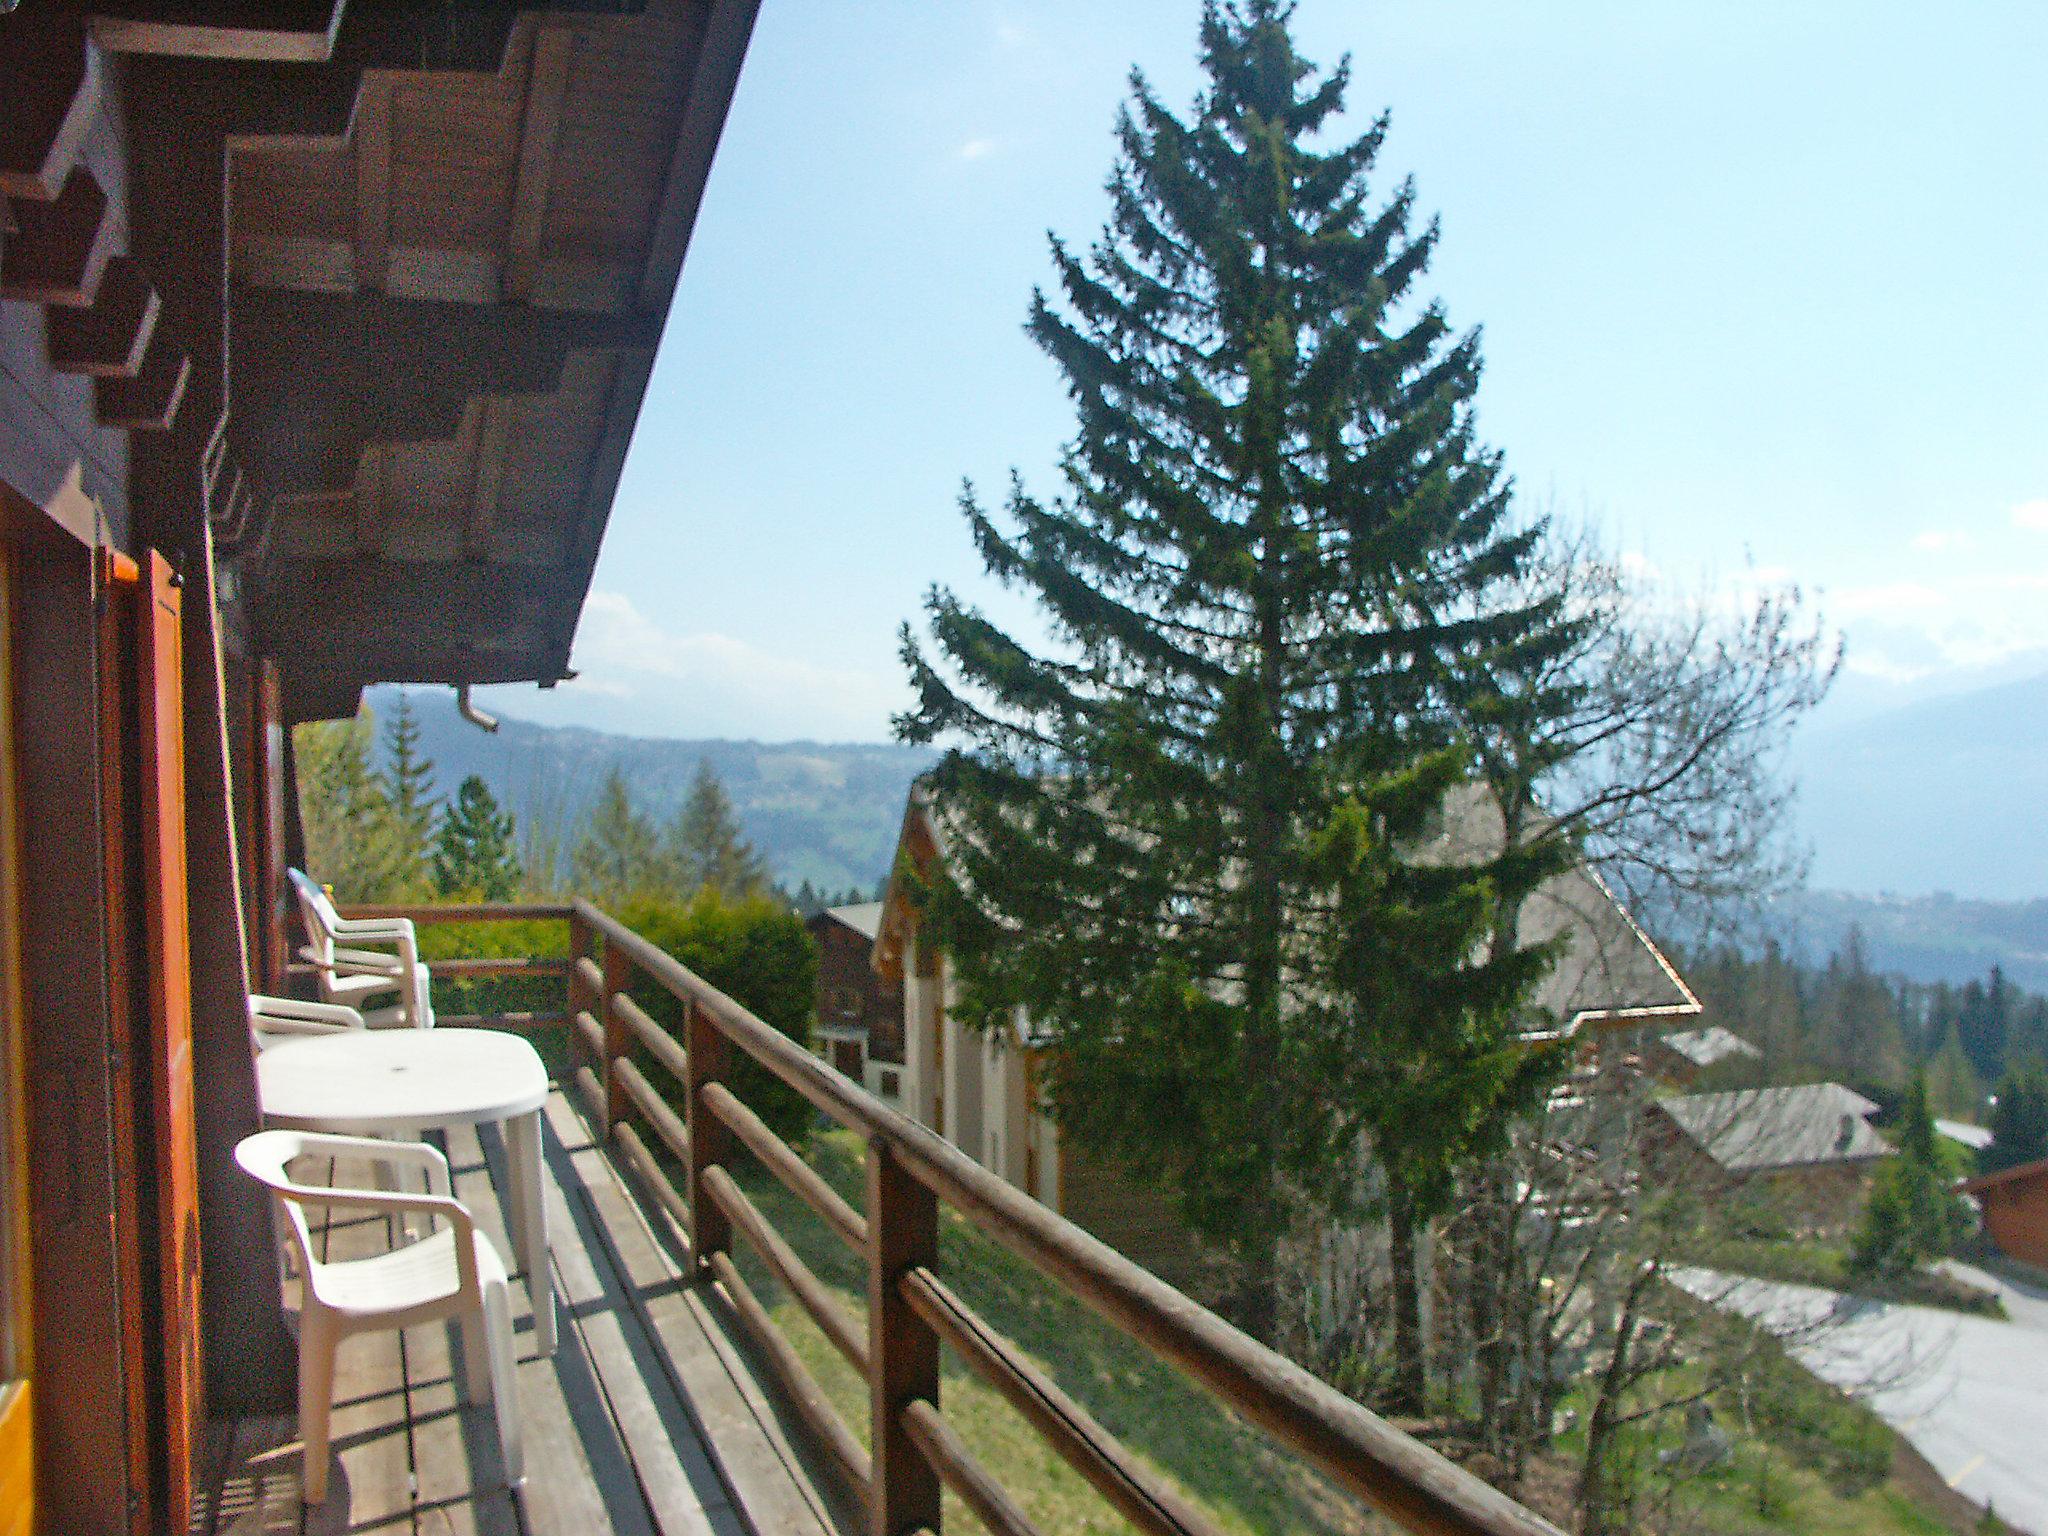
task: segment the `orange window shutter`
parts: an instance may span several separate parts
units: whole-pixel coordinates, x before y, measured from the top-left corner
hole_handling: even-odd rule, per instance
[[[139,717],[142,754],[141,811],[150,1068],[156,1136],[156,1188],[163,1310],[163,1396],[169,1530],[183,1530],[190,1516],[192,1465],[203,1434],[204,1396],[200,1292],[200,1258],[187,892],[181,596],[169,563],[152,551],[134,599],[144,607],[137,625]]]

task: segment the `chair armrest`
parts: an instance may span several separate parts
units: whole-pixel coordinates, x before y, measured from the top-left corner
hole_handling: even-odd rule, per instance
[[[301,1133],[301,1154],[426,1168],[432,1198],[453,1198],[448,1160],[437,1148],[423,1141],[396,1141],[314,1132]],[[305,1190],[324,1196],[328,1186],[302,1186]],[[367,1195],[385,1199],[386,1191],[362,1191]]]
[[[252,994],[248,1002],[252,1024],[260,1022],[282,1026],[288,1023],[303,1023],[342,1028],[361,1029],[365,1027],[362,1015],[357,1009],[345,1005]]]
[[[416,940],[416,929],[412,920],[407,918],[377,918],[355,919],[337,918],[330,927],[335,936],[370,938]]]
[[[406,969],[406,961],[402,958],[378,951],[336,948],[333,952],[332,960],[321,966],[338,974],[370,974],[400,977]]]

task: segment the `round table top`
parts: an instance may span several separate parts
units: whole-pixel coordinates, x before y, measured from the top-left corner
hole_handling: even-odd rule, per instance
[[[503,1032],[466,1028],[424,1030],[396,1028],[288,1040],[259,1053],[256,1064],[262,1111],[267,1122],[304,1129],[401,1128],[488,1122],[540,1109],[550,1092],[545,1065],[527,1040]]]

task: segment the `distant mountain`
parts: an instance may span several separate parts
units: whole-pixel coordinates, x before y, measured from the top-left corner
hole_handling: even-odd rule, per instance
[[[614,763],[624,771],[637,805],[663,821],[681,802],[701,760],[709,762],[731,796],[746,835],[762,853],[777,878],[792,886],[806,880],[826,890],[873,886],[888,873],[909,784],[936,759],[930,750],[892,745],[631,738],[572,727],[547,727],[503,716],[497,734],[487,734],[460,718],[447,689],[409,689],[422,732],[422,749],[435,765],[437,788],[446,795],[468,774],[479,774],[522,823],[538,815],[573,829]],[[393,707],[395,688],[371,689],[368,701],[381,722]]]
[[[1866,896],[1833,891],[1810,891],[1781,905],[1776,915],[1779,935],[1795,955],[1817,965],[1838,948],[1852,926],[1862,930],[1871,969],[1923,982],[1980,980],[1994,964],[2001,966],[2009,978],[2032,991],[2048,992],[2048,898],[2016,903],[1969,899],[1943,894],[1916,897]]]
[[[1958,897],[2029,902],[2048,895],[2048,674],[2024,681],[1954,694],[1847,721],[1816,720],[1793,745],[1792,764],[1800,779],[1799,821],[1815,852],[1812,880],[1817,887],[1872,892],[1954,892]]]

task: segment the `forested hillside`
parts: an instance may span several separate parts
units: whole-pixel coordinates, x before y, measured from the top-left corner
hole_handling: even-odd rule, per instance
[[[2016,1076],[2048,1066],[2048,998],[2020,986],[1995,965],[1962,983],[1910,981],[1877,969],[1860,931],[1852,928],[1842,946],[1818,964],[1804,962],[1775,943],[1755,957],[1724,950],[1683,960],[1683,969],[1706,1007],[1705,1022],[1726,1025],[1758,1048],[1761,1059],[1729,1068],[1731,1079],[1767,1083],[1834,1080],[1856,1087],[1884,1103],[1894,1103],[1916,1070],[1924,1070],[1935,1113],[1971,1120],[1984,1115],[1987,1096]]]
[[[768,743],[748,741],[629,738],[577,728],[544,727],[506,716],[496,734],[487,734],[460,718],[447,689],[409,689],[421,731],[421,750],[435,765],[438,786],[446,793],[470,774],[480,775],[523,828],[554,829],[556,842],[565,847],[594,802],[609,770],[617,766],[631,787],[634,805],[659,823],[682,804],[700,764],[707,762],[730,797],[745,834],[778,882],[794,890],[806,880],[819,889],[871,888],[887,873],[910,781],[935,759],[928,750],[884,744]],[[372,689],[367,701],[380,720],[390,712],[397,689]]]

